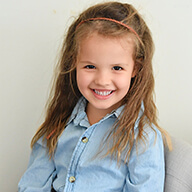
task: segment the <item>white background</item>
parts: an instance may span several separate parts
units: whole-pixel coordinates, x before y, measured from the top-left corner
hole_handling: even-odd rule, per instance
[[[44,111],[44,106],[46,102],[50,88],[53,71],[64,34],[67,28],[73,20],[73,16],[76,16],[83,10],[94,3],[102,1],[86,0],[9,0],[6,1],[0,0],[0,191],[11,192],[17,191],[17,184],[21,176],[26,169],[30,152],[30,141],[36,130],[42,122]],[[192,104],[191,100],[192,96],[192,61],[192,24],[191,20],[192,16],[192,0],[137,0],[125,1],[121,2],[128,2],[133,4],[141,12],[148,24],[152,32],[156,47],[154,59],[154,67],[156,83],[156,101],[159,111],[160,125],[168,131],[174,136],[184,140],[192,144],[192,118],[191,114]]]

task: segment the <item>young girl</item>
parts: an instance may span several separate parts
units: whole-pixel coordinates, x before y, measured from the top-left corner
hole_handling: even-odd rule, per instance
[[[53,95],[50,99],[45,120],[31,141],[32,151],[28,168],[19,183],[19,192],[46,192],[50,191],[65,192],[130,192],[162,192],[164,187],[164,152],[163,139],[166,134],[157,124],[156,107],[153,100],[154,82],[152,66],[153,44],[151,34],[145,22],[132,5],[115,2],[108,2],[91,7],[82,13],[76,21],[69,28],[62,50],[62,56],[59,63],[59,72],[56,81]]]

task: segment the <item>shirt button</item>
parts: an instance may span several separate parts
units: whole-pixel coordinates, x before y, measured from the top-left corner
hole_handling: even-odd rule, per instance
[[[88,142],[88,138],[87,137],[83,137],[82,140],[83,143],[87,143]]]
[[[75,178],[74,176],[71,176],[69,179],[70,182],[73,183],[74,183],[76,179]]]

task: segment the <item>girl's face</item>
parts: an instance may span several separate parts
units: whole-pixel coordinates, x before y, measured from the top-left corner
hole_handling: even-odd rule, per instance
[[[94,32],[90,37],[83,39],[80,44],[80,48],[77,60],[77,65],[76,69],[77,75],[77,84],[80,91],[83,96],[87,99],[88,103],[87,108],[89,111],[93,111],[97,113],[106,114],[111,112],[120,106],[123,99],[127,93],[130,87],[131,78],[135,76],[134,69],[134,62],[133,58],[134,48],[134,43],[132,39],[128,37],[116,38],[107,38],[100,35]]]

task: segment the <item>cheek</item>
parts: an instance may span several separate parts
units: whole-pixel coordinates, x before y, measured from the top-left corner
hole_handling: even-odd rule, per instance
[[[77,70],[76,77],[78,88],[80,89],[82,82],[83,81],[81,73]]]
[[[116,86],[120,89],[124,90],[125,92],[127,90],[128,92],[131,82],[131,75],[126,75],[122,76],[118,78],[116,78],[115,83],[116,81]]]
[[[84,88],[87,87],[88,83],[89,83],[89,79],[87,75],[83,72],[81,71],[77,71],[76,80],[77,78],[77,84],[80,91]]]

